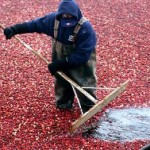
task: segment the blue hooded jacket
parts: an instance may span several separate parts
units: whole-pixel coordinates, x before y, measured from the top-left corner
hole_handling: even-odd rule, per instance
[[[92,27],[89,21],[84,22],[76,38],[76,42],[74,43],[70,41],[69,40],[69,36],[74,34],[73,33],[74,29],[76,25],[69,27],[63,27],[61,24],[61,19],[62,14],[71,14],[74,18],[76,20],[76,24],[82,18],[82,14],[77,4],[74,0],[62,0],[62,1],[59,6],[57,12],[53,12],[41,18],[38,18],[34,20],[27,22],[26,23],[28,30],[28,32],[33,33],[31,32],[43,33],[54,38],[54,23],[55,19],[59,20],[60,22],[60,24],[58,28],[58,35],[56,40],[57,40],[62,43],[67,45],[71,45],[75,44],[75,51],[68,56],[68,61],[69,65],[74,66],[76,66],[81,65],[85,63],[89,60],[91,53],[95,50],[96,42],[96,36],[95,32]]]

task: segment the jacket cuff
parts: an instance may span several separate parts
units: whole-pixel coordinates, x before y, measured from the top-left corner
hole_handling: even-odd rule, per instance
[[[11,27],[15,33],[16,34],[28,33],[28,29],[26,23],[21,23],[23,24],[17,24]]]

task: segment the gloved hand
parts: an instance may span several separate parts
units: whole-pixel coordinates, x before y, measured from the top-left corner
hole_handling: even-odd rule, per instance
[[[4,30],[4,34],[6,37],[6,39],[10,39],[16,34],[28,33],[28,29],[26,23],[21,23],[23,24],[17,24],[13,26],[5,28]]]
[[[69,63],[67,62],[65,58],[61,59],[60,59],[53,62],[48,65],[49,73],[50,71],[51,75],[55,75],[56,72],[61,70],[65,70],[64,69],[69,67]]]
[[[15,32],[12,27],[9,27],[4,29],[4,34],[6,37],[6,39],[11,39],[15,34]]]

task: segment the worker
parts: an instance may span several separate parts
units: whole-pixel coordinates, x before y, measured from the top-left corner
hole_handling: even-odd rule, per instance
[[[73,106],[75,94],[73,90],[71,85],[65,80],[58,76],[57,71],[61,71],[65,73],[65,74],[79,85],[86,87],[96,87],[96,81],[97,83],[96,74],[96,34],[91,24],[83,15],[80,9],[78,4],[73,0],[62,0],[60,3],[56,12],[52,12],[42,17],[34,19],[30,21],[25,22],[16,24],[5,28],[4,33],[7,39],[11,39],[14,35],[18,34],[31,33],[42,33],[47,35],[51,37],[52,41],[52,62],[48,66],[49,71],[55,78],[54,85],[55,83],[55,97],[56,107],[60,109],[71,109]],[[80,91],[76,90],[77,96],[80,102],[83,113],[87,112],[94,104],[90,99],[83,95]],[[87,92],[93,96],[96,100],[95,88],[91,89],[87,89]]]

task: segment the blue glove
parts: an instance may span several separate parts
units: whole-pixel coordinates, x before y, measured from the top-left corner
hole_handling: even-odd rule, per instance
[[[64,70],[69,67],[69,63],[67,62],[65,58],[61,59],[60,59],[53,62],[49,64],[48,65],[49,73],[50,71],[51,75],[55,75],[57,71]]]
[[[12,27],[9,27],[4,29],[4,34],[6,37],[6,39],[11,39],[15,34],[15,32]]]
[[[28,31],[26,23],[21,23],[23,24],[17,24],[13,26],[5,28],[4,30],[4,34],[6,37],[6,39],[10,39],[15,35],[17,34],[28,33]]]

